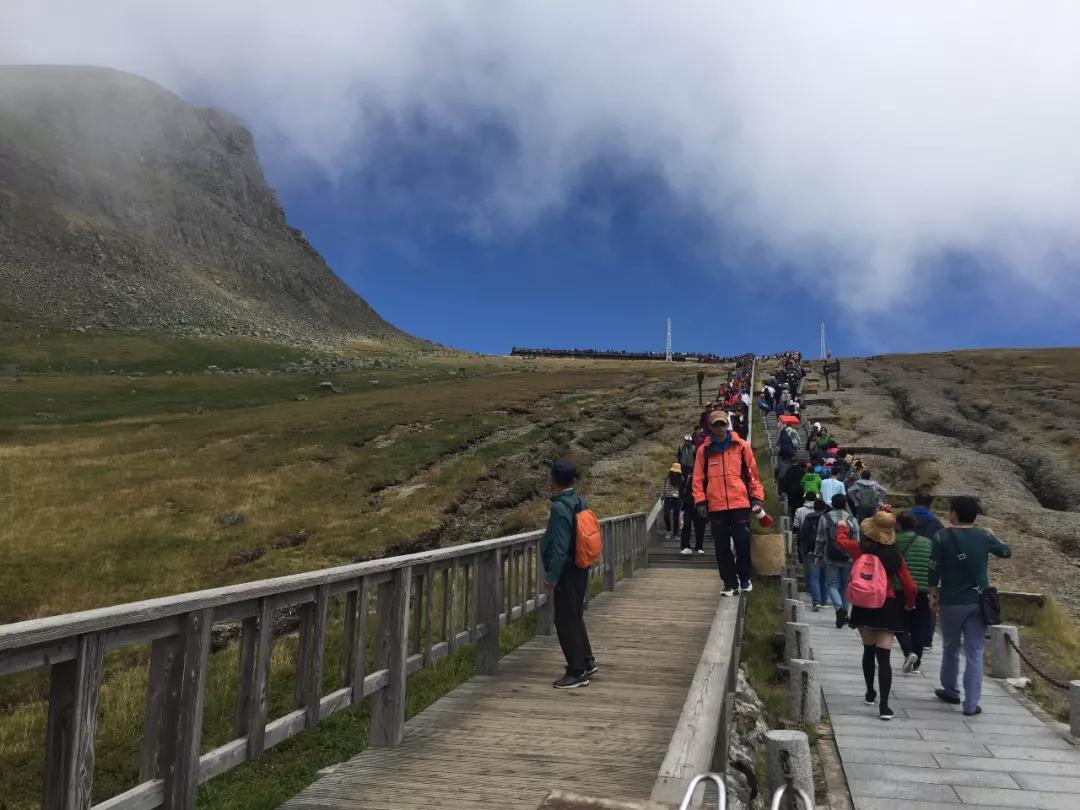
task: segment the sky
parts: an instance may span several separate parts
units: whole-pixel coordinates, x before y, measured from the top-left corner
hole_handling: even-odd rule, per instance
[[[817,356],[819,323],[824,321],[834,355],[994,346],[1078,345],[1080,339],[1080,4],[1073,2],[767,2],[595,0],[588,2],[377,0],[185,0],[5,0],[0,5],[0,63],[102,64],[147,76],[197,104],[228,107],[253,130],[265,169],[287,212],[339,274],[393,324],[428,339],[473,350],[504,354],[515,344],[663,350],[665,318],[672,318],[674,349],[726,353],[798,349]]]

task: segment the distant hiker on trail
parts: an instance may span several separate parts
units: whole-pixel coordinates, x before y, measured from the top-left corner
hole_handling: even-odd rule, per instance
[[[848,491],[848,501],[855,517],[861,521],[873,516],[885,499],[886,491],[882,485],[873,480],[870,471],[863,469],[859,479],[853,483]]]
[[[894,635],[907,629],[907,611],[914,610],[917,588],[905,560],[895,547],[895,517],[888,513],[880,512],[860,524],[860,541],[851,540],[847,523],[841,523],[836,531],[838,545],[855,560],[847,596],[853,604],[849,624],[858,630],[864,646],[862,664],[866,688],[864,702],[870,706],[877,700],[880,720],[891,720],[894,714],[889,705],[892,677],[890,656]],[[877,670],[879,692],[874,690],[875,665]],[[903,605],[896,584],[898,580],[903,592]]]
[[[708,437],[706,431],[699,427],[693,432],[693,444],[696,451],[700,446],[706,442]],[[692,462],[691,467],[692,469]]]
[[[805,518],[815,511],[815,502],[817,499],[813,493],[805,493],[803,504],[794,511],[792,519],[792,530],[798,532]]]
[[[663,508],[663,517],[668,539],[674,538],[679,532],[679,521],[681,509],[681,494],[684,482],[681,465],[677,462],[671,466],[665,479],[662,490]]]
[[[848,537],[856,541],[860,539],[859,524],[846,509],[846,502],[843,495],[837,494],[829,505],[829,510],[818,524],[814,554],[819,564],[824,567],[825,581],[824,597],[831,602],[835,611],[837,628],[842,628],[848,620],[848,604],[845,596],[851,570],[852,562],[851,556],[837,544],[838,526],[846,525]]]
[[[917,534],[931,539],[944,527],[941,521],[931,510],[933,497],[924,490],[920,489],[913,496],[914,505],[910,511],[915,521],[915,530]]]
[[[800,521],[796,539],[798,560],[803,563],[805,577],[807,581],[812,603],[812,609],[815,613],[820,610],[825,589],[824,568],[820,560],[816,555],[816,540],[821,520],[830,507],[820,498],[815,499],[813,494],[807,494],[810,512]],[[807,507],[800,507],[800,511]]]
[[[750,522],[751,509],[760,512],[765,497],[754,456],[748,443],[731,430],[729,418],[723,411],[715,411],[710,417],[711,438],[697,453],[693,475],[693,495],[698,515],[709,519],[719,573],[724,581],[723,596],[732,596],[740,590],[747,592],[752,591],[751,538]]]
[[[929,644],[933,629],[931,608],[929,602],[929,566],[933,542],[928,538],[919,534],[916,529],[916,521],[911,510],[905,510],[897,516],[898,533],[896,540],[896,548],[904,557],[918,590],[914,611],[910,616],[908,631],[898,636],[905,659],[903,668],[905,673],[919,670],[924,650]]]
[[[831,465],[828,477],[822,480],[821,485],[821,495],[822,499],[831,504],[835,495],[840,495],[846,497],[847,491],[842,479],[841,470],[837,468],[836,464]]]
[[[697,448],[692,434],[685,434],[683,442],[676,451],[676,459],[682,467],[684,471],[690,471],[693,467]]]
[[[796,464],[791,465],[782,475],[778,483],[779,490],[787,498],[789,512],[793,514],[801,506],[806,494],[802,486],[802,480],[806,470],[806,465]]]
[[[584,601],[588,584],[589,569],[575,565],[576,515],[587,508],[586,501],[575,493],[572,485],[577,477],[577,468],[571,460],[563,459],[555,462],[552,468],[550,489],[551,505],[547,527],[541,543],[541,559],[544,569],[545,587],[553,590],[553,609],[556,631],[566,662],[566,674],[552,685],[559,690],[587,686],[598,670],[584,622]]]
[[[680,539],[680,554],[689,555],[696,551],[700,556],[705,553],[703,548],[706,519],[699,515],[695,507],[693,492],[693,466],[684,468],[684,482],[681,494],[682,512],[682,527]],[[695,547],[693,552],[690,547],[690,541],[691,527],[695,535]]]
[[[813,493],[816,495],[820,494],[822,480],[820,474],[807,462],[805,472],[801,479],[801,488],[804,493]]]
[[[982,603],[984,591],[988,588],[988,554],[1004,558],[1012,557],[1010,547],[1000,542],[991,532],[974,526],[979,509],[977,500],[970,496],[960,496],[950,499],[949,527],[940,530],[933,539],[929,571],[930,603],[932,609],[938,609],[943,642],[943,653],[940,676],[942,686],[934,692],[940,700],[952,704],[962,703],[958,686],[960,648],[962,643],[965,657],[963,713],[966,717],[982,713],[980,705],[985,637],[988,624]]]

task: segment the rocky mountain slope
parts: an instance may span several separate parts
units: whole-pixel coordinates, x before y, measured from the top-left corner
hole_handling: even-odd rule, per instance
[[[263,176],[251,133],[223,109],[199,109],[150,81],[118,71],[88,67],[0,66],[0,319],[49,321],[73,327],[161,331],[183,334],[241,334],[291,342],[316,342],[353,337],[401,336],[331,271],[300,231],[289,225],[275,194]]]
[[[962,351],[922,355],[895,355],[841,360],[844,391],[811,395],[808,415],[827,424],[842,446],[898,450],[899,459],[883,453],[859,453],[882,481],[894,492],[909,492],[921,484],[937,495],[976,494],[987,512],[982,520],[1014,547],[1014,559],[995,564],[996,581],[1013,589],[1051,593],[1061,599],[1075,617],[1080,617],[1080,440],[1076,427],[1080,417],[1080,349]]]

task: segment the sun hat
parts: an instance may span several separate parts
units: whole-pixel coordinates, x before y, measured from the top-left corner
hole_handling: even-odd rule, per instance
[[[873,517],[865,519],[860,523],[860,531],[862,535],[880,544],[889,546],[895,544],[896,537],[895,533],[896,519],[891,513],[883,512],[877,512]]]
[[[682,466],[679,462],[674,462],[668,472],[682,474]]]
[[[712,412],[709,417],[709,422],[710,426],[715,424],[722,423],[726,425],[730,425],[730,420],[726,412],[717,410]]]

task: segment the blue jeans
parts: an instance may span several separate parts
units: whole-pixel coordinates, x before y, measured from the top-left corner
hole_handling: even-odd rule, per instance
[[[851,568],[851,561],[842,562],[826,560],[824,564],[826,587],[826,596],[832,603],[834,608],[839,609],[847,606],[844,599],[844,594],[847,586]]]
[[[810,557],[804,563],[804,572],[811,599],[813,605],[822,605],[825,580],[823,567],[817,564],[814,558]]]
[[[987,626],[984,622],[978,605],[967,604],[963,605],[940,605],[939,619],[943,640],[942,662],[940,676],[942,687],[949,696],[956,698],[960,697],[958,686],[960,648],[963,644],[965,660],[963,710],[969,713],[974,712],[980,701],[983,671],[983,658]]]

